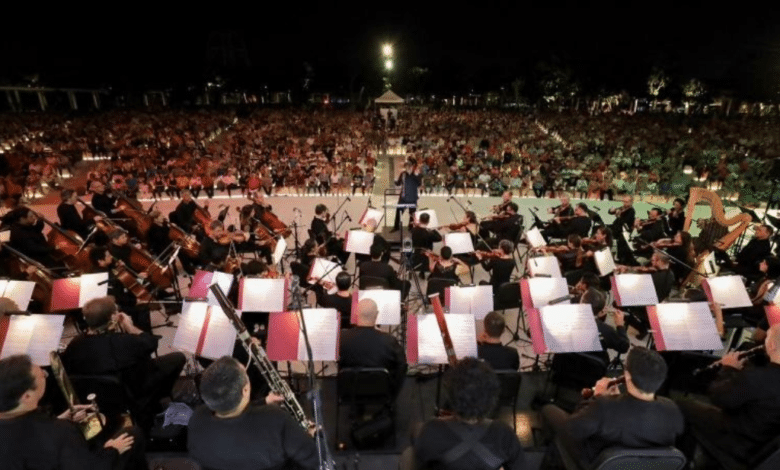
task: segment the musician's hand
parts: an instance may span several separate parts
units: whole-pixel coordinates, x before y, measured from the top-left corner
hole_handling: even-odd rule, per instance
[[[94,220],[97,221],[102,221],[103,219],[103,217],[98,215],[94,217]]]
[[[31,275],[36,272],[37,268],[35,267],[37,266],[31,265],[26,268],[25,267],[25,272],[29,275]]]
[[[625,314],[623,311],[615,309],[611,311],[614,321],[616,327],[624,327],[625,325]]]
[[[553,218],[553,220],[555,223],[560,223],[561,219],[560,217],[557,217]]]
[[[315,423],[309,421],[308,425],[307,432],[311,437],[315,437],[315,436],[319,430]]]
[[[276,394],[272,392],[271,392],[266,396],[265,401],[265,403],[271,405],[271,404],[276,405],[281,405],[284,401],[284,397],[281,395]]]
[[[68,409],[56,418],[77,423],[84,421],[89,415],[95,411],[94,407],[91,405],[74,405],[74,412]]]
[[[128,331],[128,329],[132,329],[134,326],[133,322],[130,316],[123,312],[117,312],[117,323],[123,331]]]
[[[721,360],[722,365],[725,367],[731,367],[741,371],[744,365],[745,359],[739,359],[739,354],[741,353],[735,351],[725,354]]]
[[[138,277],[142,279],[144,279],[148,278],[148,273],[144,271],[145,272],[142,272],[138,273]]]
[[[104,448],[113,448],[117,450],[120,455],[124,453],[129,450],[132,446],[134,442],[134,437],[127,433],[123,433],[123,434],[114,439],[109,440],[104,444]]]
[[[605,377],[600,379],[596,383],[593,389],[594,391],[594,396],[619,395],[620,393],[618,386],[614,385],[610,386],[611,378]]]

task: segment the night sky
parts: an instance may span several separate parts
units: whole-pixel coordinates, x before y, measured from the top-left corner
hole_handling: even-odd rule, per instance
[[[703,80],[712,92],[728,91],[737,96],[773,99],[780,98],[780,6],[770,10],[745,7],[681,7],[661,2],[641,2],[638,8],[570,7],[563,1],[558,8],[532,8],[529,2],[477,2],[457,8],[454,1],[439,7],[420,1],[412,3],[318,3],[314,6],[289,2],[271,7],[260,3],[234,8],[218,1],[204,10],[193,10],[193,5],[172,14],[134,4],[106,4],[96,12],[66,10],[46,15],[45,21],[12,21],[0,30],[0,84],[17,84],[38,73],[42,84],[53,86],[111,86],[121,89],[197,85],[219,73],[237,85],[253,88],[285,89],[299,87],[308,73],[313,91],[354,92],[364,86],[371,90],[379,86],[381,43],[393,42],[396,52],[395,83],[399,91],[458,92],[499,90],[519,77],[526,81],[525,91],[533,89],[544,63],[569,71],[585,93],[622,91],[645,94],[647,77],[654,66],[661,67],[673,78],[670,94],[691,76]],[[245,48],[247,61],[240,56],[226,67],[220,59],[209,61],[209,46],[228,39]],[[414,66],[429,70],[423,82],[412,82],[409,71]]]

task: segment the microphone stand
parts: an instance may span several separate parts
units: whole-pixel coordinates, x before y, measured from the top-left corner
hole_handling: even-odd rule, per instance
[[[337,232],[338,230],[336,227],[336,221],[335,223],[336,215],[339,212],[346,202],[351,201],[351,197],[346,197],[346,198],[337,208],[333,213],[331,217],[331,221],[334,228],[334,232]]]
[[[300,291],[300,282],[297,276],[293,276],[293,285],[291,286],[294,309],[298,313],[301,331],[303,334],[307,355],[306,365],[309,390],[308,396],[311,401],[315,427],[315,440],[320,470],[335,470],[335,463],[331,454],[324,428],[324,421],[322,411],[322,403],[320,389],[315,379],[315,369],[312,349],[304,316],[302,312],[302,294]]]
[[[447,202],[450,200],[451,200],[455,201],[458,206],[465,212],[468,212],[467,208],[462,205],[456,198],[455,196],[449,196],[445,202]],[[471,201],[467,200],[467,204],[471,205]]]

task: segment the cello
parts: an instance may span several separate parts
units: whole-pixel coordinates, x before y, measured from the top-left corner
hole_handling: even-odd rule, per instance
[[[152,219],[143,208],[138,206],[128,197],[122,195],[118,198],[116,206],[120,211],[123,216],[129,219],[125,224],[121,224],[140,240],[146,242],[148,231],[153,223]]]
[[[38,262],[6,244],[1,247],[16,257],[11,263],[11,268],[17,271],[19,275],[35,283],[32,295],[32,299],[39,303],[45,311],[49,310],[53,286],[54,273]]]

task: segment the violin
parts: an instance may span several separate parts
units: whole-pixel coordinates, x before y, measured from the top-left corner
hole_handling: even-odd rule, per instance
[[[218,244],[223,245],[228,245],[234,242],[239,243],[246,241],[247,237],[243,232],[227,232],[219,238],[215,239]]]
[[[504,253],[503,252],[499,250],[487,251],[480,250],[476,250],[475,253],[479,256],[484,259],[500,259],[504,257]]]
[[[450,230],[460,230],[468,226],[469,222],[467,221],[465,222],[455,223],[447,225],[446,227]]]

